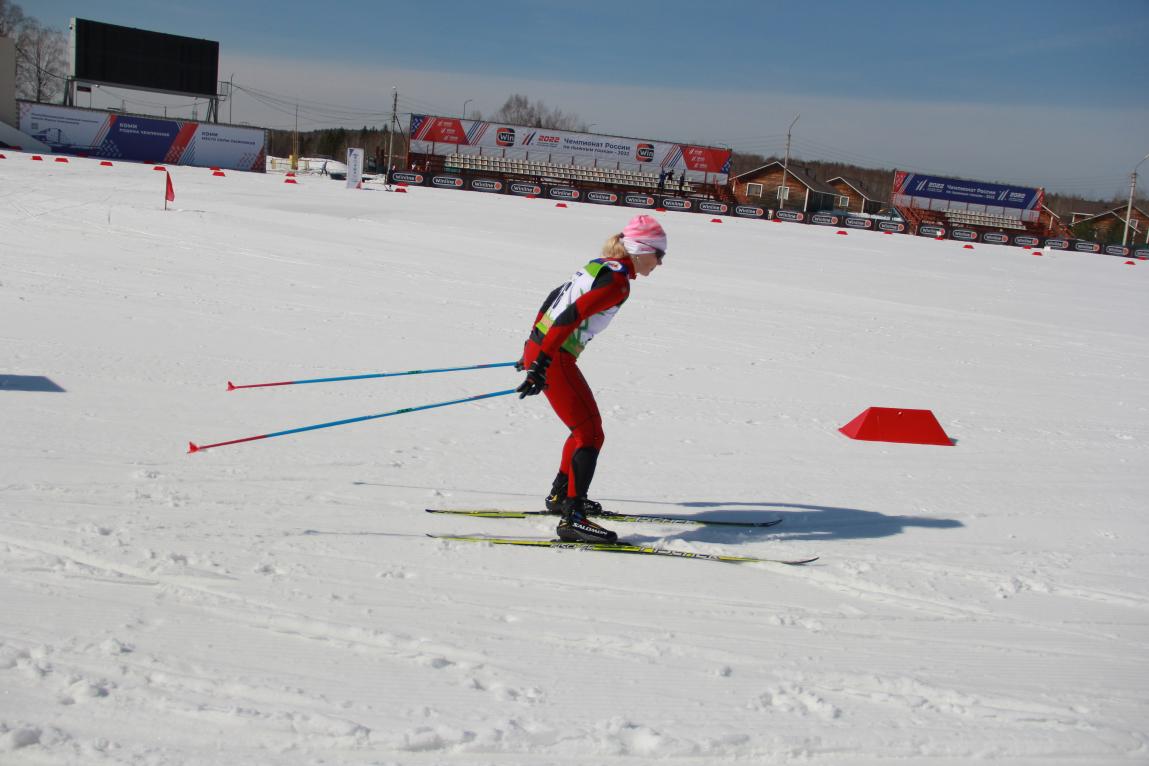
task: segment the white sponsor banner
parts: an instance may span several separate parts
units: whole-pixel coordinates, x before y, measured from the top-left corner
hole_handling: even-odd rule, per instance
[[[348,148],[347,153],[347,169],[346,184],[347,188],[357,188],[361,185],[364,160],[364,150],[361,148]]]
[[[627,138],[596,134],[551,130],[447,117],[411,115],[411,151],[420,154],[480,154],[558,164],[573,164],[636,171],[656,176],[671,171],[677,179],[684,171],[687,179],[723,183],[728,179],[731,153],[729,149]]]
[[[264,172],[265,132],[259,129],[114,113],[104,111],[26,102],[20,102],[20,130],[50,146],[53,151],[136,161],[224,168]]]

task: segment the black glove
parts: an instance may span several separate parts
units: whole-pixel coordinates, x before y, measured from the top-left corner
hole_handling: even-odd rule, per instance
[[[517,389],[520,399],[530,396],[539,394],[546,386],[546,379],[547,371],[552,359],[546,354],[540,351],[535,360],[531,365],[524,381]]]

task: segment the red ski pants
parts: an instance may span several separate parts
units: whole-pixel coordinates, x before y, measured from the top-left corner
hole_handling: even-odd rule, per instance
[[[553,410],[570,430],[562,452],[560,471],[568,476],[568,497],[585,496],[588,488],[576,486],[576,476],[572,466],[572,457],[578,449],[587,448],[594,450],[596,457],[604,442],[601,416],[594,395],[578,367],[576,357],[565,351],[559,351],[550,364],[547,375],[547,385],[544,392]],[[530,367],[541,349],[536,342],[531,341],[525,345],[523,362],[525,367]]]

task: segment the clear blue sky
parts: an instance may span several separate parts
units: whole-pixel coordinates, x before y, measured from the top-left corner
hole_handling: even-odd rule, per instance
[[[24,13],[63,29],[72,16],[220,41],[221,76],[278,96],[357,109],[349,124],[382,110],[393,83],[400,87],[405,111],[459,114],[464,103],[489,115],[515,90],[581,116],[598,131],[673,140],[701,140],[767,154],[779,150],[794,114],[803,115],[794,133],[799,156],[1003,178],[1108,195],[1149,148],[1149,0],[906,2],[629,2],[518,0],[425,3],[353,0],[323,4],[286,0],[273,4],[212,0],[177,5],[145,0],[24,0]],[[377,88],[368,108],[284,69],[314,70],[338,68],[373,74]],[[266,116],[240,95],[233,106],[239,118],[282,127],[285,115]],[[1097,154],[1092,163],[1052,168],[1058,153]],[[978,148],[997,136],[990,158],[977,162]],[[287,61],[291,66],[257,66],[258,62]],[[309,113],[304,124],[314,128],[319,117]],[[923,132],[938,144],[927,147]]]

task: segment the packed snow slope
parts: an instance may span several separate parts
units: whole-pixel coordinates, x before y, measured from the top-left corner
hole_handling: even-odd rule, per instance
[[[316,179],[171,168],[177,200],[163,210],[164,175],[145,165],[37,162],[12,151],[0,164],[0,761],[7,766],[74,764],[888,764],[1149,764],[1149,502],[1149,265],[1104,256],[1030,251],[788,224],[664,214],[670,253],[579,361],[599,400],[608,436],[591,495],[615,510],[723,519],[785,520],[767,531],[661,524],[614,525],[626,538],[674,550],[821,559],[804,568],[431,541],[425,532],[551,537],[554,520],[485,520],[425,515],[424,507],[537,509],[556,470],[565,431],[543,399],[507,396],[187,454],[188,441],[207,444],[513,388],[522,378],[510,368],[227,392],[226,386],[516,360],[540,301],[623,227],[632,210],[417,188],[404,195]],[[932,409],[955,445],[925,446],[849,440],[836,430],[869,406]]]

